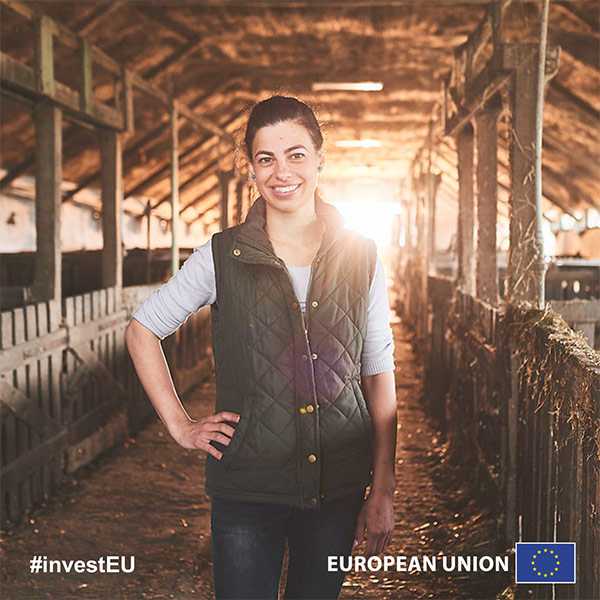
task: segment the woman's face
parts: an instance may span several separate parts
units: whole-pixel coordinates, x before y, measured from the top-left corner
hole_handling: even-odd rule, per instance
[[[283,212],[294,212],[305,207],[313,207],[318,176],[318,166],[324,164],[324,154],[322,150],[316,150],[306,128],[294,121],[285,121],[272,125],[266,126],[258,130],[254,138],[250,171],[255,174],[257,187],[260,193],[270,207]]]

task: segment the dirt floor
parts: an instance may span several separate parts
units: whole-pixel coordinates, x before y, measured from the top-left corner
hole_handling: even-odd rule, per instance
[[[213,597],[209,522],[209,500],[204,491],[205,453],[183,450],[168,435],[158,418],[135,438],[110,451],[81,471],[47,504],[31,511],[21,525],[2,533],[1,596],[2,600],[52,598],[136,599],[140,598],[207,599]],[[409,330],[399,320],[393,324],[396,347],[396,373],[399,426],[397,461],[396,535],[385,555],[425,556],[448,555],[502,555],[495,524],[489,513],[467,494],[463,476],[445,463],[445,448],[421,408],[423,369],[416,359]],[[349,572],[340,597],[371,599],[432,598],[492,598],[508,585],[512,574],[445,572],[439,566],[436,571]],[[93,559],[109,555],[135,556],[135,569],[132,573],[30,574],[29,562],[34,555],[47,556],[48,560]],[[193,390],[184,401],[189,413],[196,418],[213,411],[214,383],[212,379]]]

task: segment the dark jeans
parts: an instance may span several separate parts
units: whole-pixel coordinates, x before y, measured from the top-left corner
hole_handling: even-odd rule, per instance
[[[322,600],[337,599],[346,572],[328,572],[328,556],[348,556],[352,553],[355,525],[365,494],[365,489],[323,503],[319,509],[301,509],[277,504],[245,502],[213,497],[211,518],[213,565],[216,599],[221,600],[277,600],[280,579],[287,537],[289,558],[285,599],[317,599]]]

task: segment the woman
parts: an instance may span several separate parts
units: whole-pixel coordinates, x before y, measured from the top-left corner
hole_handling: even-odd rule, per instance
[[[140,379],[159,416],[176,442],[185,448],[207,451],[206,490],[212,501],[211,526],[216,598],[277,598],[286,541],[290,551],[285,598],[337,598],[345,573],[328,570],[328,556],[347,556],[366,538],[366,556],[380,554],[391,540],[394,525],[393,506],[396,419],[393,350],[383,269],[373,242],[344,228],[340,213],[316,194],[317,179],[325,160],[321,130],[311,108],[294,98],[275,96],[256,105],[250,114],[245,139],[251,175],[260,193],[243,223],[218,233],[192,254],[176,275],[135,312],[126,332],[127,344]],[[215,415],[195,420],[189,417],[175,393],[159,343],[204,304],[210,304],[217,397]]]

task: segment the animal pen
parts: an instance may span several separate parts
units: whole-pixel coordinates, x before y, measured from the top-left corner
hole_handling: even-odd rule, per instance
[[[598,32],[590,18],[593,2],[551,2],[555,32],[546,39],[548,3],[540,2],[538,40],[519,41],[516,11],[532,3],[498,0],[479,4],[484,14],[455,47],[409,165],[394,222],[388,277],[393,279],[394,309],[415,331],[416,346],[425,365],[425,408],[448,444],[450,460],[468,470],[473,489],[495,508],[498,537],[508,549],[518,541],[576,541],[577,569],[575,586],[534,586],[535,598],[600,598],[600,251],[594,260],[579,256],[548,265],[544,254],[542,226],[550,207],[572,217],[581,207],[591,216],[600,209],[598,126],[600,99],[585,100],[561,73],[562,66],[599,77]],[[138,69],[123,47],[120,61],[104,50],[98,24],[111,36],[111,18],[137,9],[120,2],[92,3],[75,16],[41,2],[2,1],[3,39],[0,68],[3,101],[17,107],[14,120],[2,120],[3,138],[33,135],[23,152],[11,147],[3,166],[1,185],[7,196],[18,196],[18,180],[34,175],[35,251],[2,252],[1,374],[1,476],[3,524],[19,522],[29,509],[55,493],[69,475],[141,430],[155,414],[135,374],[124,344],[125,327],[143,299],[179,268],[192,251],[182,238],[200,237],[242,221],[253,199],[248,172],[235,158],[236,133],[250,105],[261,98],[264,82],[254,83],[239,72],[193,94],[160,83],[161,75],[184,64],[202,42],[155,7],[178,42],[151,65]],[[180,396],[213,373],[209,308],[205,306],[162,344]],[[61,246],[61,210],[91,188],[99,190],[93,209],[101,216],[101,250],[65,252]],[[124,242],[124,200],[140,196],[135,217],[144,224],[145,249],[126,248]],[[67,189],[64,185],[62,164],[91,138],[99,148]],[[443,251],[435,240],[447,224],[437,211],[448,196],[458,207],[453,247]],[[150,220],[157,213],[171,239],[162,249],[152,241],[161,235]],[[499,252],[499,216],[509,225],[507,255]],[[542,102],[554,110],[550,128],[543,131],[544,159],[542,163]],[[158,161],[153,153],[155,140],[165,138],[168,158]],[[590,144],[571,143],[560,136],[569,126]],[[210,115],[204,107],[220,106],[229,93],[237,100]],[[361,2],[374,12],[394,2]],[[574,25],[568,32],[555,24],[563,18]],[[307,3],[297,2],[289,10],[307,9]],[[282,7],[286,3],[261,2],[266,7]],[[568,123],[563,130],[555,111]]]

